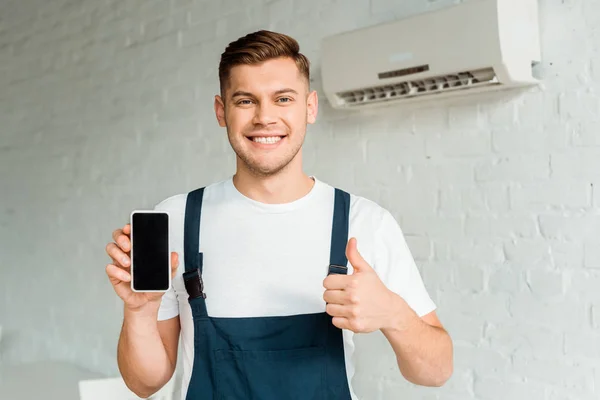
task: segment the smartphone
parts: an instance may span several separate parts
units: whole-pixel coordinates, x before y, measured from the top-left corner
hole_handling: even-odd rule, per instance
[[[136,292],[164,292],[168,290],[171,284],[171,262],[169,240],[170,215],[167,211],[144,210],[135,210],[130,214],[131,232],[130,236],[131,246],[131,289]]]

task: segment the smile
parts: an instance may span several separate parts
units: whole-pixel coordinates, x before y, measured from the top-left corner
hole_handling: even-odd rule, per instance
[[[282,137],[276,136],[273,136],[269,137],[258,137],[248,138],[254,142],[264,144],[274,144],[278,142],[282,139]]]

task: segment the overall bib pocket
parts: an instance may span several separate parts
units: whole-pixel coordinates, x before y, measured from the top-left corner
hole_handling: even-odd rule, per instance
[[[326,350],[322,347],[309,347],[296,349],[257,351],[214,350],[216,365],[216,383],[217,399],[230,400],[268,400],[272,399],[303,400],[325,400],[326,388]]]

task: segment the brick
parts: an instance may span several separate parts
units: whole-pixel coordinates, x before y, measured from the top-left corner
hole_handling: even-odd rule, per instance
[[[587,183],[575,183],[564,181],[566,182],[550,182],[515,185],[509,188],[511,208],[521,210],[543,211],[560,208],[578,208],[589,207],[591,204],[591,198],[592,186]]]
[[[437,107],[433,108],[429,107],[429,108],[415,110],[413,114],[414,132],[419,135],[433,136],[436,134],[441,135],[448,129],[449,123],[448,110],[444,107]]]
[[[428,214],[418,215],[404,215],[403,218],[404,223],[403,224],[405,234],[411,234],[420,236],[437,237],[441,236],[444,237],[461,235],[463,231],[463,220],[459,217],[445,217]]]
[[[576,125],[573,131],[573,144],[576,146],[590,147],[595,146],[600,146],[600,141],[598,133],[598,121],[591,120],[579,123]]]
[[[521,357],[527,360],[538,360],[546,362],[560,362],[564,358],[563,337],[563,333],[547,328],[541,328],[527,324],[512,321],[505,324],[490,324],[486,327],[485,334],[485,340],[495,349],[506,355],[510,355],[513,359]]]
[[[504,263],[499,265],[498,265],[489,273],[489,277],[487,285],[490,292],[493,293],[506,293],[510,294],[524,290],[525,284],[525,274],[523,270],[508,263]]]
[[[479,266],[467,265],[459,263],[453,270],[454,280],[457,289],[470,291],[473,292],[481,292],[484,288],[484,279],[485,277],[483,269]]]
[[[508,127],[516,125],[518,121],[516,109],[516,103],[513,101],[506,101],[502,101],[486,103],[481,105],[481,111],[487,118],[486,122],[493,126],[508,126]]]
[[[592,392],[588,391],[583,392],[578,390],[558,388],[549,388],[547,395],[547,400],[596,400],[597,395]]]
[[[467,236],[472,236],[476,238],[487,237],[523,237],[529,238],[537,236],[537,222],[534,216],[526,215],[514,215],[500,216],[473,214],[467,215],[465,222],[465,232]]]
[[[475,380],[474,389],[475,398],[481,399],[492,400],[521,399],[542,399],[545,395],[545,387],[541,384],[536,384],[532,382],[524,382],[520,379],[517,379],[516,376],[511,379],[507,379],[503,376],[491,377],[486,376]]]
[[[596,182],[591,183],[592,189],[592,206],[595,207],[600,207],[600,182],[596,181]]]
[[[150,1],[148,2],[143,2],[141,6],[137,8],[136,13],[137,16],[144,20],[151,20],[163,17],[170,14],[171,8],[171,2],[161,1]]]
[[[483,116],[479,109],[478,105],[464,104],[450,106],[448,111],[449,115],[449,125],[450,129],[467,130],[472,130],[483,125]]]
[[[491,137],[489,132],[476,130],[450,130],[442,135],[435,137],[428,138],[426,144],[426,152],[428,156],[436,159],[441,158],[466,157],[473,157],[485,155],[491,153]]]
[[[215,40],[217,36],[217,21],[209,21],[190,26],[189,28],[181,32],[181,46],[185,48],[193,46],[198,45],[205,42],[211,42]]]
[[[492,131],[492,148],[495,153],[515,155],[516,154],[544,154],[549,151],[554,150],[562,150],[566,149],[569,143],[568,136],[564,134],[565,127],[559,125],[555,127],[541,124],[532,126],[524,125],[517,127],[501,127],[497,128]]]
[[[502,323],[511,320],[512,316],[509,312],[509,300],[510,296],[507,294],[494,294],[485,292],[475,293],[460,293],[455,290],[444,290],[438,292],[438,302],[440,306],[450,310],[455,310],[459,313],[468,316],[476,316],[484,318],[491,323]]]
[[[474,171],[472,163],[461,161],[452,162],[430,162],[419,164],[409,164],[406,169],[407,173],[407,180],[415,180],[424,184],[430,184],[443,185],[447,188],[450,181],[454,185],[461,186],[474,184]]]
[[[426,159],[425,150],[425,144],[423,138],[418,135],[410,133],[397,133],[386,135],[379,140],[367,138],[366,156],[368,160],[374,163],[384,161],[387,159],[392,159],[401,164],[409,164],[416,161],[422,161]]]
[[[570,285],[572,289],[569,293],[569,297],[582,301],[593,302],[595,303],[600,302],[600,278],[600,271],[594,270],[576,270],[574,271],[570,271]]]
[[[538,239],[519,239],[517,240],[513,240],[504,244],[504,252],[507,260],[514,264],[516,266],[521,266],[521,268],[526,269],[541,267],[548,267],[552,262],[550,249],[550,245],[546,241]]]
[[[587,268],[596,269],[600,269],[600,242],[596,241],[592,239],[584,244],[584,266]]]
[[[582,268],[584,264],[584,244],[577,242],[567,242],[558,240],[560,241],[549,241],[551,250],[552,264],[559,269],[575,269]]]
[[[593,215],[540,215],[539,220],[541,233],[545,238],[567,240],[584,240],[592,237],[596,237],[600,229],[600,217]]]
[[[544,360],[530,358],[521,353],[517,355],[513,358],[514,369],[516,373],[526,375],[530,378],[555,388],[568,389],[572,394],[574,390],[580,393],[593,392],[594,382],[594,369],[588,366],[572,365],[567,365],[564,359],[558,358],[553,360],[543,359]],[[546,343],[550,346],[558,345],[562,348],[562,338],[559,343]]]
[[[600,356],[600,335],[596,332],[569,332],[565,334],[565,352],[567,356],[580,360],[593,359],[597,360]]]
[[[477,346],[458,343],[455,347],[455,367],[459,369],[466,369],[473,370],[479,376],[483,376],[504,375],[512,369],[510,356],[503,353],[486,345]]]
[[[548,179],[550,175],[550,166],[549,157],[545,155],[517,155],[499,158],[495,158],[480,162],[475,167],[475,175],[476,181],[485,182],[511,181],[516,182],[529,182],[544,181]]]
[[[598,157],[600,157],[600,149],[592,147],[574,150],[566,151],[550,155],[550,160],[552,175],[552,179],[581,181],[598,180],[600,177],[600,170],[596,169]]]
[[[591,322],[592,328],[596,329],[600,328],[600,305],[592,305],[591,310]]]
[[[284,20],[293,17],[294,13],[294,5],[297,1],[289,0],[281,0],[269,3],[266,5],[269,21],[276,22],[280,20]]]
[[[184,11],[178,11],[174,14],[166,15],[160,18],[148,21],[142,24],[141,29],[143,36],[149,40],[154,40],[162,36],[167,35],[179,30],[185,29],[187,26],[187,13]]]
[[[501,244],[490,241],[471,243],[464,241],[452,243],[451,250],[452,260],[461,263],[465,263],[475,265],[479,265],[487,263],[502,262],[504,258],[503,248]]]
[[[248,31],[248,26],[251,21],[248,13],[244,10],[229,14],[217,19],[216,32],[217,37],[226,37],[227,39],[234,40]]]
[[[190,25],[194,25],[218,19],[223,9],[223,2],[207,2],[203,1],[201,2],[197,2],[194,5],[187,8],[188,12],[188,18]]]
[[[560,272],[544,270],[536,270],[538,269],[528,271],[528,285],[532,292],[534,294],[544,298],[553,297],[561,297],[564,293],[564,274]]]
[[[569,332],[580,331],[589,325],[589,312],[585,305],[574,299],[544,299],[530,293],[515,293],[510,300],[510,312],[516,322],[521,323],[532,324],[538,327]]]
[[[517,115],[517,119],[522,125],[529,126],[541,126],[549,123],[547,122],[557,120],[558,110],[558,94],[540,91],[539,92],[527,93],[515,101]]]
[[[387,182],[388,188],[380,189],[379,193],[382,203],[399,210],[402,212],[410,212],[410,210],[419,209],[424,213],[434,213],[437,208],[438,198],[438,193],[430,187],[417,185],[408,185],[401,183],[393,183],[389,178]],[[357,181],[357,185],[361,186],[358,180],[359,176],[363,176],[363,181],[368,180],[372,183],[378,180],[373,178],[377,173],[371,169],[363,168],[362,171],[356,171]],[[384,170],[388,177],[392,178],[397,174],[389,170]],[[368,178],[367,170],[371,170],[371,179]],[[387,183],[381,183],[375,187],[380,187]],[[375,170],[379,172],[382,170]]]
[[[588,120],[592,120],[598,116],[600,111],[600,98],[596,94],[580,91],[575,92],[565,92],[558,95],[558,110],[560,115],[565,119]]]

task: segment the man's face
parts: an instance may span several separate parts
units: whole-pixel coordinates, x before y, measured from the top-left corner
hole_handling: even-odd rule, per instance
[[[215,110],[220,126],[226,127],[230,144],[243,164],[251,173],[262,176],[274,175],[294,161],[301,167],[301,149],[305,136],[307,123],[314,123],[317,112],[317,92],[308,93],[308,82],[300,73],[294,61],[289,58],[280,58],[267,61],[259,65],[242,65],[233,67],[223,98],[215,96]]]

